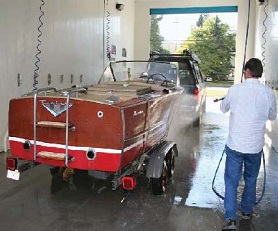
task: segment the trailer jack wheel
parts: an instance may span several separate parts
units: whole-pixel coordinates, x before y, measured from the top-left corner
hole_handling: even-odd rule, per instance
[[[155,195],[161,195],[166,191],[167,183],[167,179],[168,169],[166,163],[166,161],[164,161],[163,166],[162,172],[160,177],[158,178],[150,178],[151,185],[152,189],[152,193]]]

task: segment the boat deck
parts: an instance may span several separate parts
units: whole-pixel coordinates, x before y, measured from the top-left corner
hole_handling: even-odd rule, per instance
[[[55,92],[56,91],[51,91],[43,92],[38,94],[39,97],[44,93],[44,96],[57,97],[65,96],[70,93],[71,98],[83,99],[102,103],[113,104],[130,100],[136,98],[141,97],[152,94],[157,96],[158,94],[162,94],[165,87],[157,84],[143,82],[137,81],[131,81],[128,83],[125,81],[121,82],[112,82],[94,85],[86,87],[76,88],[70,88]]]

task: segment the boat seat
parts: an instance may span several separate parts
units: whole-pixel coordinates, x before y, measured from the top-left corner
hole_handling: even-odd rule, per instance
[[[164,87],[155,84],[151,84],[139,81],[131,81],[128,85],[126,81],[119,81],[117,82],[111,82],[94,85],[89,86],[85,89],[87,89],[86,94],[79,94],[78,97],[84,99],[93,101],[98,102],[113,104],[133,99],[133,98],[137,98],[143,95],[158,92],[163,92]]]

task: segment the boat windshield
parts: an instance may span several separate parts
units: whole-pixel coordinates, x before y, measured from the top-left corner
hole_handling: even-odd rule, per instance
[[[155,82],[153,83],[161,82],[177,84],[177,66],[175,63],[156,61],[118,61],[116,62],[111,62],[108,67],[104,71],[102,76],[98,83],[102,83],[114,81],[127,81],[140,80],[144,79],[147,82]]]

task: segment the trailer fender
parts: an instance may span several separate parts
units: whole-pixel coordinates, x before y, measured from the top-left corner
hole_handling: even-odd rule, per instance
[[[177,144],[171,141],[163,141],[162,143],[157,146],[159,147],[154,148],[154,149],[150,155],[150,159],[149,159],[147,167],[146,176],[148,178],[158,178],[160,177],[162,173],[162,169],[164,162],[165,158],[169,152],[173,151],[175,156],[178,156]]]

